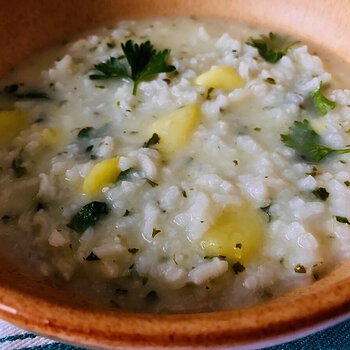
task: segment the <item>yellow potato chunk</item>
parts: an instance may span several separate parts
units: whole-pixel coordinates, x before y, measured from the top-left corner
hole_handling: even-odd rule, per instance
[[[54,146],[58,143],[59,139],[59,137],[57,131],[53,128],[44,128],[41,134],[41,140],[43,145],[50,147]]]
[[[95,164],[91,171],[87,175],[84,180],[83,185],[83,192],[89,195],[94,195],[101,191],[102,188],[111,183],[115,182],[120,172],[119,165],[118,167],[119,161],[119,157],[114,157],[116,158],[107,159]]]
[[[262,244],[264,230],[266,225],[266,219],[259,209],[252,208],[247,202],[238,207],[234,206],[226,207],[222,212],[214,223],[202,237],[201,246],[206,256],[225,256],[227,261],[231,263],[240,262],[246,262],[258,252]]]
[[[28,127],[28,121],[23,111],[19,110],[4,110],[0,112],[0,146],[5,146],[9,144],[22,130]]]
[[[148,137],[152,136],[154,133],[158,135],[160,139],[159,144],[155,147],[167,158],[170,156],[187,143],[200,121],[200,109],[198,105],[195,104],[189,105],[179,109],[168,115],[161,117],[149,126],[148,131]]]
[[[234,68],[227,66],[213,66],[210,70],[198,76],[193,82],[197,85],[203,86],[208,89],[211,88],[215,88],[225,90],[227,91],[242,87],[245,82]]]

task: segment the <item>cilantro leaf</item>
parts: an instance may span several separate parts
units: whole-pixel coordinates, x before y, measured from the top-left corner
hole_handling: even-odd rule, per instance
[[[321,137],[312,129],[308,120],[301,121],[303,122],[295,121],[292,127],[290,127],[290,134],[281,134],[281,140],[286,146],[294,149],[299,156],[307,162],[313,163],[317,163],[321,161],[326,157],[334,153],[339,154],[350,153],[350,148],[346,149],[340,149],[336,150],[328,147],[321,144]]]
[[[159,143],[160,139],[159,135],[155,133],[153,133],[151,137],[148,141],[144,142],[143,147],[144,148],[150,148],[150,147]]]
[[[34,100],[32,99],[41,100],[50,100],[51,98],[45,93],[41,91],[34,90],[30,90],[25,92],[19,92],[20,88],[22,91],[22,87],[18,84],[11,84],[6,86],[5,86],[2,92],[0,92],[4,94],[13,97],[14,99],[21,100]]]
[[[336,105],[335,102],[331,101],[324,96],[321,91],[322,87],[322,81],[319,86],[316,90],[311,93],[311,99],[315,110],[318,115],[324,116],[329,112],[334,109]]]
[[[88,228],[95,225],[98,221],[109,213],[109,209],[106,203],[102,202],[94,201],[87,204],[80,209],[72,218],[70,222],[67,226],[77,232],[81,234],[85,232]]]
[[[93,74],[88,77],[92,80],[110,79],[117,78],[129,78],[129,74],[124,64],[120,62],[117,58],[113,57],[110,57],[109,59],[102,63],[97,64],[93,67],[98,71],[102,73],[98,74]]]
[[[327,200],[329,196],[329,192],[323,187],[319,187],[312,191],[312,195],[313,194],[319,199],[323,201]]]
[[[246,44],[256,48],[262,58],[263,58],[268,62],[272,63],[276,63],[286,54],[290,47],[296,44],[298,42],[293,41],[289,38],[270,32],[268,35],[262,35],[258,38],[249,38]]]
[[[121,78],[125,78],[133,81],[134,85],[133,88],[133,95],[136,94],[138,85],[140,82],[150,78],[155,75],[163,72],[167,73],[175,70],[175,67],[166,63],[170,53],[170,50],[166,49],[162,51],[156,51],[150,41],[147,41],[138,45],[132,40],[128,40],[126,43],[121,45],[123,51],[128,64],[122,62],[118,59],[114,57],[110,57],[107,61],[95,65],[94,68],[101,73],[97,74],[93,74],[88,77],[93,80],[108,79]]]

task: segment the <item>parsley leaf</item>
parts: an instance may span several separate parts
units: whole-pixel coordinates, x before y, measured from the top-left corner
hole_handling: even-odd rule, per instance
[[[50,97],[45,93],[41,91],[35,91],[37,90],[23,92],[19,92],[20,86],[21,85],[15,84],[10,84],[12,85],[5,86],[2,93],[3,93],[12,97],[19,100],[31,100],[35,99],[40,100],[50,100]]]
[[[110,79],[117,78],[130,78],[127,69],[127,67],[116,58],[114,57],[110,57],[109,59],[102,63],[97,64],[94,66],[96,70],[102,72],[99,74],[93,74],[88,77],[92,80]]]
[[[277,63],[287,52],[289,48],[297,43],[296,41],[293,41],[287,37],[284,37],[271,32],[267,35],[262,35],[258,38],[249,38],[246,44],[256,48],[261,56],[268,62],[273,63]]]
[[[334,109],[336,105],[335,102],[331,101],[324,96],[321,91],[322,87],[322,81],[319,86],[316,90],[311,93],[311,99],[315,110],[317,114],[323,116],[327,114],[330,111]]]
[[[80,209],[72,218],[70,222],[67,226],[77,232],[81,234],[85,232],[88,228],[95,225],[98,221],[109,213],[109,209],[106,203],[102,202],[94,201],[87,204]]]
[[[160,139],[159,135],[155,133],[153,133],[153,134],[149,140],[145,142],[144,141],[143,148],[148,148],[159,143]]]
[[[134,84],[133,89],[133,95],[136,95],[138,84],[143,81],[157,74],[164,72],[164,73],[173,72],[176,68],[173,66],[166,63],[170,53],[170,50],[166,49],[162,51],[156,51],[150,41],[147,41],[138,45],[132,40],[128,40],[126,43],[121,45],[123,51],[128,64],[123,63],[115,57],[110,57],[107,61],[95,65],[95,69],[101,73],[97,74],[93,74],[88,77],[93,80],[120,78],[124,78],[132,80]]]
[[[317,198],[323,200],[321,201],[325,201],[327,200],[329,196],[329,192],[324,188],[323,187],[319,187],[312,191],[312,195],[313,193]]]
[[[336,216],[336,220],[341,223],[348,224],[350,224],[350,223],[346,217],[338,216]]]
[[[123,171],[122,170],[118,176],[117,181],[131,181],[132,177],[137,174],[136,170],[135,169],[131,167]]]
[[[350,153],[350,148],[346,149],[340,149],[336,150],[322,145],[320,136],[312,129],[308,120],[304,120],[301,122],[295,121],[293,126],[289,128],[291,129],[289,134],[281,134],[281,140],[286,146],[294,149],[300,157],[306,161],[306,162],[317,163],[321,161],[326,157],[334,153],[339,154]]]

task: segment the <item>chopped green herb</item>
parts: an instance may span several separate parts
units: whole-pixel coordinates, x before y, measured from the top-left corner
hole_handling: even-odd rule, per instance
[[[150,41],[147,41],[138,45],[132,40],[128,40],[126,43],[121,45],[128,64],[122,63],[116,57],[111,57],[106,61],[102,63],[96,64],[94,68],[100,73],[96,74],[93,74],[88,77],[93,80],[108,79],[121,78],[125,78],[133,81],[133,95],[136,95],[138,84],[142,81],[144,81],[162,72],[167,73],[175,71],[175,67],[166,63],[170,53],[170,50],[166,49],[162,51],[156,51]]]
[[[30,100],[34,99],[45,100],[49,100],[50,98],[47,94],[40,91],[35,91],[19,92],[20,86],[19,84],[12,84],[5,87],[3,90],[3,93],[9,95],[10,95],[14,98],[20,100]]]
[[[86,147],[85,151],[86,153],[90,153],[93,149],[93,147],[95,146],[91,145],[87,147]]]
[[[255,126],[254,131],[259,132],[261,131],[261,128],[260,127],[256,127]]]
[[[350,181],[349,180],[345,180],[347,181],[344,181],[344,183],[348,188],[350,185]]]
[[[147,179],[145,179],[148,184],[152,187],[157,187],[158,185],[159,184],[151,180],[146,178]]]
[[[103,89],[106,87],[103,85],[99,84],[95,84],[95,88]]]
[[[271,218],[272,218],[270,211],[271,205],[271,203],[267,206],[259,208],[266,213],[268,217],[268,222],[271,222]]]
[[[233,160],[233,163],[236,167],[238,164],[238,160]]]
[[[306,273],[306,269],[303,265],[299,264],[295,266],[294,271],[297,273]]]
[[[146,296],[146,298],[145,296],[147,302],[151,303],[155,303],[159,298],[159,297],[157,293],[157,292],[152,290],[152,291],[149,292]]]
[[[110,49],[115,48],[116,44],[114,41],[108,41],[110,42],[106,42],[108,43],[106,44],[108,48],[112,48]]]
[[[235,246],[236,248],[241,249],[242,248],[242,244],[241,243],[237,243]]]
[[[314,177],[318,175],[319,175],[318,169],[315,165],[314,167],[313,165],[312,170],[310,173],[306,173],[306,175],[309,175]]]
[[[240,262],[236,262],[232,267],[235,274],[238,274],[244,271],[245,269],[245,268]]]
[[[12,164],[12,168],[14,172],[14,174],[16,178],[20,178],[26,175],[27,173],[27,169],[23,166],[23,162],[24,162],[21,156],[21,154],[20,154],[15,158],[13,159]]]
[[[77,232],[81,234],[85,232],[89,227],[93,226],[101,219],[109,213],[109,209],[106,203],[102,202],[94,201],[87,204],[80,209],[72,218],[70,222],[67,226]]]
[[[212,87],[210,87],[207,92],[206,99],[206,100],[210,100],[211,98],[211,93],[213,92],[214,88]]]
[[[152,233],[152,238],[154,238],[157,234],[161,232],[162,231],[155,228],[153,228]]]
[[[327,200],[328,196],[329,198],[329,193],[325,188],[321,187],[318,188],[312,191],[312,195],[313,193],[315,196],[323,201]]]
[[[274,79],[270,77],[269,77],[265,79],[266,82],[270,84],[275,85],[276,83],[275,79]]]
[[[85,258],[84,259],[84,260],[89,261],[96,261],[101,259],[92,252]]]
[[[341,223],[348,224],[350,224],[350,223],[346,217],[338,216],[336,216],[336,220]]]
[[[136,254],[139,250],[140,249],[134,248],[130,248],[129,247],[128,252],[132,254]]]
[[[185,190],[182,190],[182,194],[184,198],[187,198],[187,194]]]
[[[93,127],[85,127],[81,129],[80,130],[78,133],[77,137],[81,139],[82,138],[89,138],[94,129]]]
[[[313,103],[314,108],[317,114],[323,116],[327,114],[330,111],[334,109],[336,105],[335,102],[331,101],[324,96],[321,91],[322,87],[322,81],[319,86],[316,90],[311,93],[311,99]]]
[[[291,130],[289,134],[281,134],[281,140],[286,146],[294,149],[299,156],[307,162],[316,163],[320,162],[326,157],[332,154],[342,154],[350,152],[350,148],[344,149],[335,150],[321,144],[321,139],[319,135],[312,129],[308,120],[303,120],[302,122],[294,121],[294,125],[289,129]]]
[[[130,215],[130,211],[127,209],[123,215],[123,217],[129,216]]]
[[[274,63],[278,62],[284,55],[286,55],[289,48],[297,43],[296,41],[291,41],[288,37],[284,37],[271,32],[267,35],[262,35],[258,38],[249,38],[246,44],[256,48],[262,58],[264,58],[267,62]]]
[[[120,181],[130,181],[132,177],[136,172],[134,168],[131,167],[123,171],[121,171],[117,178],[117,182]]]
[[[143,148],[148,148],[154,145],[159,143],[160,139],[158,135],[159,134],[154,133],[153,134],[149,140],[143,144]]]

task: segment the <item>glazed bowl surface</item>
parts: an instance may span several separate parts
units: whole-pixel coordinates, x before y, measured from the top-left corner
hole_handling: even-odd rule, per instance
[[[94,348],[197,348],[201,347],[236,348],[240,349],[272,344],[287,339],[292,336],[306,334],[347,317],[350,311],[350,262],[345,264],[321,280],[305,288],[299,289],[265,304],[249,308],[209,313],[187,314],[140,314],[107,310],[87,304],[77,296],[73,297],[47,284],[41,283],[21,274],[9,263],[0,257],[0,317],[21,327],[66,342]],[[30,54],[44,47],[85,31],[122,20],[166,16],[198,16],[224,18],[289,34],[334,57],[345,65],[349,63],[350,43],[349,0],[324,0],[321,5],[319,1],[285,0],[217,0],[214,7],[211,0],[114,0],[75,0],[71,1],[19,0],[15,2],[0,0],[0,40],[2,44],[0,62],[0,76],[4,75]]]

